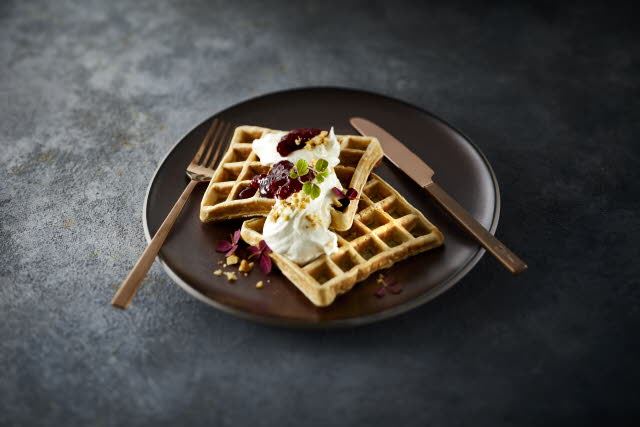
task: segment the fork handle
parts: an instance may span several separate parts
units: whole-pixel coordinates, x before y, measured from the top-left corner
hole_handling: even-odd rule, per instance
[[[517,274],[521,273],[527,269],[527,264],[510,250],[480,224],[456,201],[434,182],[423,187],[444,210],[448,212],[455,221],[480,244],[496,258],[499,262],[513,274]]]
[[[195,180],[191,180],[180,196],[144,251],[133,268],[118,289],[111,302],[113,306],[123,309],[127,308],[154,261],[158,253],[190,195],[198,182]]]

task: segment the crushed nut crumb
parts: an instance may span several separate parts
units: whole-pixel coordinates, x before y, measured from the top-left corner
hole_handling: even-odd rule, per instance
[[[233,272],[224,272],[225,277],[226,275],[227,280],[231,282],[235,282],[237,280],[237,276],[235,272],[231,271]]]
[[[240,263],[238,270],[241,272],[247,273],[251,271],[253,267],[253,263],[243,259]]]
[[[259,289],[263,288],[264,284],[262,280],[261,280],[256,283],[255,287]]]
[[[305,218],[308,222],[310,226],[310,228],[317,228],[321,227],[322,223],[321,219],[319,215],[314,213],[315,214],[307,214],[306,213]]]
[[[226,262],[228,266],[237,264],[239,262],[239,258],[235,255],[231,255],[226,258]]]
[[[285,200],[278,200],[278,202],[272,209],[268,216],[268,220],[275,222],[281,218],[287,221],[291,220],[291,215],[297,210],[304,210],[310,202],[312,198],[300,191],[293,194]]]
[[[218,269],[213,272],[213,274],[217,276],[221,276],[222,274],[222,270]]]
[[[325,143],[328,142],[328,133],[327,131],[323,131],[319,133],[319,134],[312,138],[307,141],[306,140],[305,149],[309,150],[313,150],[316,146],[323,144],[327,144]]]

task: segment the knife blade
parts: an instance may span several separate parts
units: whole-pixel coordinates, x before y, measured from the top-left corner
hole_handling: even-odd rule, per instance
[[[488,231],[467,211],[433,180],[434,170],[391,134],[376,124],[364,118],[354,117],[349,121],[357,131],[363,135],[377,138],[382,146],[385,156],[388,160],[406,174],[428,193],[454,220],[460,226],[497,259],[510,271],[514,274],[518,274],[528,269],[526,264]]]

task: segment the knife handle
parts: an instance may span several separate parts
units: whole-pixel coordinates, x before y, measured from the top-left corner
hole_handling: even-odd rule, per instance
[[[471,235],[488,251],[496,258],[513,274],[519,274],[527,269],[527,264],[525,263],[489,232],[479,223],[457,202],[450,196],[436,183],[433,182],[423,187],[426,191],[441,207],[445,209],[460,226]]]

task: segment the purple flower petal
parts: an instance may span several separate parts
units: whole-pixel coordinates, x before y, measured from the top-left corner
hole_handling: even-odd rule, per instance
[[[381,286],[374,294],[376,297],[381,298],[386,295],[386,290],[384,286]]]
[[[225,255],[227,257],[231,256],[237,250],[238,246],[236,243],[235,245],[231,245],[233,246],[229,249]]]
[[[231,240],[232,244],[237,245],[239,242],[241,237],[241,233],[240,230],[236,230],[233,234]]]
[[[261,271],[265,274],[269,274],[271,271],[272,267],[272,263],[271,259],[268,255],[264,254],[260,256],[260,260],[259,263]]]
[[[346,196],[349,200],[353,200],[357,198],[358,194],[358,193],[355,189],[351,188],[349,188],[346,192],[345,194]]]
[[[250,253],[250,258],[258,256],[261,254],[261,250],[257,247],[253,246],[248,247],[248,249]]]
[[[347,197],[343,191],[336,187],[334,187],[333,186],[332,191],[337,197],[341,198],[345,198]]]
[[[400,284],[396,283],[395,284],[388,286],[387,285],[387,290],[393,294],[399,294],[403,291],[403,287]]]
[[[230,250],[233,246],[231,243],[225,240],[221,240],[217,242],[216,247],[216,251],[219,252],[226,252]]]

